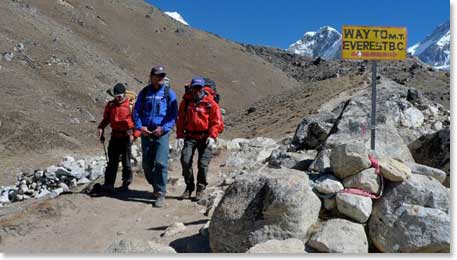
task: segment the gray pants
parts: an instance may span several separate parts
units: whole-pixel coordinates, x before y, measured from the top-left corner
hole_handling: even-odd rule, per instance
[[[197,189],[202,190],[207,186],[207,177],[208,167],[210,162],[212,158],[212,153],[211,149],[207,147],[206,142],[207,139],[197,140],[185,138],[184,145],[181,154],[181,163],[183,171],[183,176],[188,189],[193,190],[195,189],[194,177],[192,165],[193,161],[193,157],[196,150],[198,151],[198,165],[197,184]]]

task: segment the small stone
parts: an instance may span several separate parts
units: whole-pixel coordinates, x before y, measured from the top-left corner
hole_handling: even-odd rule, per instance
[[[77,181],[77,185],[79,185],[86,184],[91,182],[92,181],[84,177],[78,180]],[[77,179],[72,179],[75,180]]]
[[[438,121],[433,124],[433,129],[437,131],[441,130],[443,127],[443,126],[442,122]]]
[[[119,235],[123,235],[127,233],[123,231],[119,231],[115,234]]]
[[[78,180],[74,179],[71,179],[70,181],[69,188],[73,188],[77,186],[78,184]]]
[[[324,176],[319,178],[315,187],[316,190],[321,193],[326,194],[333,194],[339,192],[339,191],[344,189],[343,184],[337,180],[337,178],[332,175],[326,175]]]
[[[14,48],[15,53],[16,52],[20,52],[24,51],[25,48],[23,44],[22,43],[18,43]]]
[[[14,57],[14,54],[10,52],[5,52],[5,54],[4,52],[2,56],[3,58],[3,59],[9,62],[11,62]]]
[[[176,222],[167,228],[164,233],[161,234],[161,237],[167,237],[175,235],[184,231],[186,228],[184,224],[180,222]]]
[[[58,186],[63,189],[63,192],[68,192],[71,190],[69,188],[65,183],[61,182]]]
[[[222,185],[225,186],[231,185],[234,181],[234,179],[232,178],[225,178],[223,181]]]
[[[63,188],[58,188],[52,191],[51,192],[50,196],[52,197],[50,198],[55,198],[59,196],[64,191]]]

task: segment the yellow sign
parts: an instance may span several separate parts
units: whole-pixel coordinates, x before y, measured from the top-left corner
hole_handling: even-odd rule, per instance
[[[343,26],[342,33],[342,59],[363,60],[403,60],[406,58],[407,46],[407,31],[405,27],[385,27],[363,26]]]

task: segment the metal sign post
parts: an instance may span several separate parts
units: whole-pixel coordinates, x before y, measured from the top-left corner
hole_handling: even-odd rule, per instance
[[[372,86],[371,111],[371,127],[370,125],[371,133],[371,150],[375,151],[375,144],[376,124],[376,101],[377,97],[376,86],[377,74],[376,76],[377,68],[377,61],[373,59],[372,64]]]
[[[371,26],[362,26],[344,25],[342,29],[342,50],[341,48],[342,59],[355,60],[372,60],[372,78],[371,121],[370,125],[371,133],[371,150],[375,151],[376,123],[376,97],[377,93],[376,89],[377,69],[377,60],[405,60],[407,55],[406,53],[407,33],[406,27]]]

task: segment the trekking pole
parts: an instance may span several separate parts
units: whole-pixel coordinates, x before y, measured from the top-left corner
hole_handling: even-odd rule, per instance
[[[104,136],[101,136],[100,138],[100,142],[102,143],[104,150],[106,161],[108,164],[108,159],[105,143],[104,144],[105,139]]]

